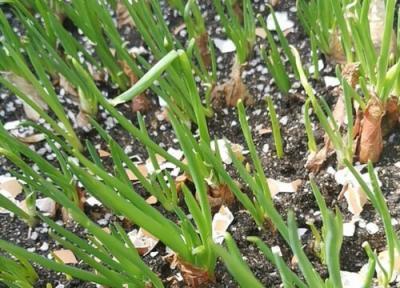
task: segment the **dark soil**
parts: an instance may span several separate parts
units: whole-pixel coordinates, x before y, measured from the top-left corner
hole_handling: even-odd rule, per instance
[[[284,181],[303,180],[303,184],[296,194],[280,193],[275,201],[276,207],[285,218],[290,208],[295,210],[299,228],[308,228],[307,221],[313,219],[319,228],[322,224],[317,212],[318,208],[308,182],[309,174],[304,167],[307,156],[307,140],[303,123],[302,108],[305,98],[304,92],[292,75],[293,87],[288,95],[283,95],[278,91],[269,74],[262,71],[265,66],[258,53],[256,47],[256,52],[248,62],[244,74],[244,80],[255,100],[255,104],[247,109],[255,143],[268,177]],[[278,271],[266,260],[259,250],[246,240],[246,236],[259,236],[270,246],[279,246],[286,261],[290,263],[292,256],[284,241],[274,230],[258,230],[252,218],[238,203],[230,207],[235,219],[229,230],[240,249],[244,258],[257,278],[267,287],[280,287],[281,282]],[[363,228],[357,226],[355,236],[344,238],[341,256],[342,270],[356,272],[366,263],[367,258],[360,244],[367,240],[373,249],[382,250],[386,246],[383,229],[378,216],[372,206],[367,204],[361,216],[364,223],[373,222],[379,225],[380,231],[372,236]],[[383,191],[394,219],[400,219],[400,178],[399,167],[394,164],[400,161],[400,132],[397,128],[387,139],[382,159],[377,165]],[[38,234],[36,239],[28,238],[28,227],[22,222],[10,216],[0,214],[0,232],[1,238],[47,257],[50,252],[58,247],[56,243],[48,237],[46,226],[40,225],[31,232]],[[245,145],[235,109],[227,109],[218,110],[208,123],[211,136],[218,138],[225,137],[234,143]],[[351,217],[344,199],[337,200],[341,189],[336,183],[332,175],[326,172],[327,167],[336,168],[336,160],[332,157],[322,171],[315,177],[329,207],[338,206],[343,213],[345,221],[349,221]],[[157,120],[156,115],[161,109],[156,98],[152,94],[153,108],[144,116],[151,136],[162,147],[178,147],[170,123]],[[264,98],[270,94],[277,108],[277,113],[280,118],[287,117],[287,121],[281,125],[285,154],[282,160],[276,156],[272,134],[259,135],[256,127],[271,128]],[[148,158],[145,148],[118,126],[112,123],[112,119],[101,109],[97,119],[122,146],[126,148],[129,155],[139,155],[143,161]],[[289,41],[299,49],[304,63],[310,63],[310,52],[308,40],[298,21],[294,10],[295,0],[282,1],[275,11],[289,11],[289,18],[295,22],[294,30],[288,36]],[[166,286],[171,286],[174,281],[170,280],[179,271],[170,269],[169,265],[163,258],[166,254],[164,245],[158,244],[153,251],[159,253],[153,257],[149,255],[144,257],[145,262],[165,281]],[[21,102],[0,88],[0,119],[4,123],[25,118]],[[45,287],[46,283],[51,283],[55,287],[60,284],[65,285],[60,287],[94,287],[94,285],[75,280],[67,281],[66,276],[37,267],[40,279],[35,287]],[[208,1],[201,1],[210,37],[226,38]],[[220,261],[215,270],[215,282],[207,287],[238,287],[236,283]],[[224,82],[228,77],[234,54],[220,54],[216,48],[218,61],[219,81]],[[321,275],[327,275],[327,271],[311,248],[313,239],[309,229],[303,237],[306,252]],[[326,88],[322,79],[312,83],[316,93],[334,104],[331,88]],[[106,210],[94,207],[87,207],[87,214],[104,227],[109,223],[104,221]],[[129,47],[142,45],[137,33],[133,33],[131,28],[125,27],[120,31],[129,42]],[[182,23],[182,19],[164,5],[165,15],[169,15],[171,31]],[[104,144],[95,131],[87,132],[79,131],[82,139],[88,139],[104,148]],[[60,97],[66,109],[74,114],[78,111],[76,103],[65,97]],[[267,16],[268,10],[262,1],[254,1],[255,12]],[[130,110],[129,105],[120,105],[121,111],[136,124],[135,116]],[[0,175],[7,173],[12,166],[4,159],[0,158]],[[324,58],[325,67],[320,74],[334,76],[334,70]],[[116,96],[119,92],[104,84],[102,88],[110,97]],[[85,239],[85,232],[76,227],[71,227],[73,231]],[[323,142],[321,129],[315,132],[319,144]],[[33,149],[39,150],[44,143],[35,144]],[[149,196],[139,187],[135,187],[143,196]],[[177,37],[183,40],[186,36],[181,32]],[[49,245],[47,249],[40,249],[45,242]],[[265,153],[263,147],[269,144],[269,150]],[[46,149],[44,153],[47,158],[51,153]],[[183,287],[183,283],[177,283]]]

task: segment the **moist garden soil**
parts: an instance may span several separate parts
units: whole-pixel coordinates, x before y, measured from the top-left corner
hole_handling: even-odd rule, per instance
[[[278,210],[285,218],[289,209],[295,209],[299,228],[308,228],[307,221],[313,221],[319,228],[321,223],[317,205],[308,182],[310,173],[304,168],[308,154],[306,133],[304,128],[302,107],[306,97],[299,82],[292,76],[293,87],[287,96],[279,93],[256,48],[243,73],[243,78],[255,101],[254,105],[248,108],[247,112],[255,143],[263,164],[267,177],[289,182],[300,178],[303,182],[297,193],[280,193],[274,201]],[[270,229],[260,231],[250,216],[239,203],[235,203],[230,208],[235,218],[228,230],[236,241],[244,258],[257,278],[267,287],[280,287],[281,281],[278,272],[264,257],[258,249],[245,240],[247,236],[259,236],[270,246],[279,246],[286,261],[291,265],[292,255],[277,231]],[[361,215],[362,223],[375,222],[379,227],[379,232],[372,235],[367,232],[365,225],[357,224],[354,236],[344,238],[341,254],[341,270],[356,272],[367,262],[367,257],[361,245],[367,240],[375,250],[382,251],[385,246],[384,232],[376,212],[368,203]],[[399,219],[400,213],[400,164],[400,131],[397,127],[385,140],[383,156],[377,165],[384,195],[388,202],[393,219]],[[0,214],[0,238],[6,240],[47,257],[51,251],[62,248],[47,235],[48,228],[40,223],[32,232],[22,221],[8,215]],[[212,137],[220,138],[225,137],[234,143],[245,145],[236,111],[232,107],[216,110],[213,117],[207,121]],[[329,207],[339,207],[343,214],[345,222],[350,221],[352,215],[348,211],[346,201],[338,198],[341,188],[336,183],[329,167],[336,168],[336,161],[333,156],[315,178]],[[153,103],[150,110],[145,114],[146,123],[152,138],[163,147],[179,148],[169,122],[165,120],[159,120],[157,115],[162,111],[156,96],[148,93]],[[310,66],[310,51],[308,39],[297,20],[294,0],[282,1],[274,10],[288,12],[290,20],[294,22],[294,27],[288,35],[289,42],[299,50],[304,64]],[[185,287],[176,270],[172,270],[167,261],[162,258],[167,254],[164,244],[159,243],[151,254],[144,256],[145,262],[157,273],[168,287]],[[132,138],[122,129],[100,108],[98,120],[130,155],[138,155],[143,161],[148,158],[145,148]],[[274,150],[272,133],[260,134],[260,128],[271,129],[264,98],[268,95],[272,96],[281,124],[285,155],[282,159],[278,159]],[[24,119],[22,104],[15,96],[0,88],[0,118],[3,123]],[[64,275],[36,267],[40,278],[35,287],[45,287],[48,282],[55,287],[95,287],[95,285],[77,280],[70,280]],[[209,1],[199,0],[210,37],[226,39]],[[324,75],[335,76],[334,69],[321,55],[324,64],[320,79],[312,82],[317,95],[322,96],[331,105],[337,101],[332,92],[333,88],[327,88],[322,80]],[[207,287],[234,287],[238,286],[222,263],[218,262],[215,272],[215,281]],[[85,206],[85,212],[100,225],[105,227],[111,222],[117,219],[103,207],[93,207]],[[218,63],[218,79],[221,84],[228,78],[234,54],[221,54],[216,48]],[[327,272],[312,249],[313,238],[309,229],[302,237],[305,251],[321,274],[326,276]],[[129,47],[139,47],[143,45],[133,27],[126,26],[121,29],[121,33],[129,43]],[[184,22],[175,12],[169,9],[163,1],[164,15],[168,15],[168,22],[172,32]],[[86,132],[78,131],[82,139],[89,139],[95,144],[106,150],[105,145],[95,131]],[[67,96],[59,98],[71,115],[76,115],[79,107]],[[257,13],[267,16],[269,11],[264,2],[255,0],[253,6]],[[129,104],[118,106],[126,117],[137,123]],[[119,91],[106,84],[101,84],[101,88],[110,98],[118,95]],[[7,174],[13,165],[4,159],[0,159],[0,175]],[[73,225],[70,229],[81,237],[86,238],[85,231]],[[317,143],[323,144],[323,130],[316,130]],[[176,34],[178,39],[186,40],[185,29]],[[51,151],[42,149],[44,156],[53,161]],[[73,24],[67,21],[65,25],[76,34]],[[36,143],[33,148],[39,151],[43,147],[43,143]],[[173,220],[173,216],[165,212],[159,204],[155,206]],[[141,187],[135,186],[138,192],[148,197]],[[136,227],[126,225],[127,232]],[[228,166],[228,171],[235,175],[232,167]],[[6,5],[4,11],[10,15]],[[266,41],[258,38],[258,42]]]

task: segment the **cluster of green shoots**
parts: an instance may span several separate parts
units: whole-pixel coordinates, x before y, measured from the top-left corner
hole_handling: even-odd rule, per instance
[[[260,230],[269,229],[272,224],[295,256],[301,275],[291,269],[277,249],[268,247],[259,237],[247,237],[278,270],[284,287],[342,287],[340,253],[343,237],[343,221],[339,209],[329,210],[314,180],[309,181],[322,217],[319,239],[323,264],[328,267],[329,275],[325,280],[320,276],[302,248],[294,213],[290,210],[286,221],[275,207],[263,166],[252,137],[243,102],[238,100],[237,113],[249,155],[249,165],[226,143],[234,167],[248,193],[244,192],[225,167],[218,146],[213,148],[206,118],[212,114],[210,95],[216,80],[215,52],[208,38],[204,41],[212,61],[208,63],[199,40],[207,33],[197,1],[168,1],[183,17],[190,38],[185,48],[170,31],[164,19],[159,0],[122,0],[146,46],[154,58],[154,63],[139,55],[131,55],[114,22],[110,9],[116,5],[116,1],[77,0],[71,1],[54,0],[18,1],[9,0],[13,13],[21,23],[26,34],[21,38],[14,32],[5,15],[0,10],[0,30],[3,35],[0,41],[1,71],[0,83],[27,104],[49,124],[49,129],[32,122],[24,123],[45,135],[47,143],[56,157],[56,161],[49,161],[11,135],[0,125],[0,153],[14,164],[13,175],[23,182],[27,209],[22,209],[0,193],[0,205],[33,227],[40,221],[50,226],[50,235],[57,243],[70,250],[91,269],[73,267],[28,251],[4,240],[0,240],[0,249],[12,257],[0,256],[0,280],[11,287],[31,287],[38,278],[30,263],[86,281],[109,287],[163,287],[163,282],[143,260],[122,226],[115,221],[106,231],[85,214],[80,203],[79,189],[84,191],[102,203],[106,209],[147,231],[175,253],[179,265],[202,271],[207,281],[214,279],[214,271],[219,256],[239,284],[244,287],[264,287],[249,269],[231,235],[226,235],[226,249],[212,240],[212,208],[209,202],[208,188],[226,186],[249,213]],[[390,215],[371,163],[367,166],[373,187],[368,186],[353,166],[353,133],[349,127],[344,139],[327,104],[315,96],[304,71],[297,51],[290,47],[271,7],[271,12],[277,29],[278,43],[267,28],[263,18],[254,16],[251,0],[229,1],[212,0],[227,35],[236,45],[236,60],[241,66],[248,60],[255,44],[255,28],[257,22],[265,29],[269,51],[261,47],[261,54],[279,90],[288,94],[291,84],[282,54],[286,55],[295,77],[299,78],[307,94],[306,111],[311,106],[338,153],[340,162],[348,167],[382,218],[390,261],[389,269],[385,270],[377,255],[366,242],[364,246],[369,259],[364,287],[371,287],[377,264],[384,272],[383,285],[388,286],[394,272],[394,260],[399,241],[392,227]],[[314,66],[317,48],[329,55],[332,29],[339,31],[347,60],[360,59],[363,76],[360,87],[365,88],[369,80],[385,101],[398,83],[399,63],[389,68],[389,48],[394,1],[387,0],[387,17],[380,55],[360,47],[373,43],[360,36],[368,32],[366,23],[369,0],[354,6],[354,17],[347,21],[343,15],[345,1],[298,1],[298,12],[304,26],[311,35]],[[168,118],[187,161],[182,162],[152,140],[147,130],[144,118],[139,113],[136,125],[120,113],[115,106],[133,99],[150,88],[168,104]],[[80,141],[66,115],[51,80],[61,75],[78,91],[81,110],[107,147],[112,164],[106,166],[91,141]],[[155,171],[146,177],[120,144],[95,120],[99,105],[107,111],[130,136],[144,146]],[[86,238],[79,237],[36,210],[38,194],[54,199],[70,218],[87,231]],[[367,88],[362,98],[337,71],[344,93],[347,123],[353,123],[353,99],[363,108],[368,104]],[[90,73],[93,69],[106,71],[122,94],[110,100],[104,97]],[[284,157],[283,143],[277,114],[271,97],[266,97],[277,156]],[[156,156],[160,156],[183,171],[193,185],[183,184],[179,190],[170,172],[160,169]],[[66,16],[92,44],[96,57],[92,56],[86,49],[60,22]],[[154,196],[171,217],[166,216],[146,201],[129,179],[126,169],[133,173],[148,195]],[[305,121],[310,151],[316,151],[316,143],[307,111]],[[197,75],[206,88],[204,102],[195,79]],[[32,95],[27,95],[26,85],[47,105],[39,105]],[[199,137],[194,137],[187,121],[197,124]],[[132,83],[125,66],[138,78]],[[232,5],[240,5],[243,15],[239,15]],[[310,20],[326,18],[319,26]],[[350,42],[349,34],[359,36]],[[25,89],[18,85],[23,80]]]
[[[313,91],[304,74],[299,70],[301,82],[307,93],[308,101],[312,106],[320,122],[337,152],[339,165],[343,165],[343,159],[353,162],[353,157],[357,156],[360,161],[365,162],[369,159],[375,162],[379,159],[382,143],[382,135],[389,133],[396,121],[392,120],[398,112],[399,80],[400,67],[398,43],[395,36],[400,32],[399,25],[394,25],[395,5],[397,1],[354,1],[356,2],[329,0],[331,1],[308,1],[298,0],[297,5],[298,16],[305,30],[310,35],[313,54],[313,62],[317,63],[317,50],[321,51],[331,62],[343,65],[337,68],[337,75],[341,83],[340,87],[344,95],[347,134],[343,137],[341,131],[342,122],[338,125],[327,105],[313,95]],[[347,65],[355,65],[357,75],[354,84],[342,74]],[[360,131],[356,131],[357,120],[358,116],[368,119],[371,124],[363,126]],[[308,125],[307,129],[311,151],[315,152],[316,148]],[[358,145],[359,155],[353,155],[354,145]],[[364,148],[369,145],[376,146],[375,149]],[[357,137],[361,139],[359,144],[355,143]],[[297,69],[301,66],[298,56]],[[377,110],[374,114],[371,110]],[[353,115],[355,110],[357,116]]]
[[[322,225],[319,237],[322,245],[323,262],[327,267],[330,276],[323,280],[304,252],[298,233],[294,212],[289,212],[285,228],[288,234],[288,238],[284,237],[296,260],[296,264],[301,271],[302,277],[293,272],[282,257],[280,249],[270,248],[259,237],[248,237],[247,240],[256,245],[265,256],[266,260],[273,264],[278,269],[284,287],[343,287],[340,265],[340,252],[343,240],[343,222],[341,213],[337,207],[334,212],[328,208],[315,182],[311,180],[311,187],[321,212]],[[369,259],[362,287],[372,287],[376,267],[379,266],[383,271],[384,279],[379,279],[381,287],[389,287],[394,270],[395,252],[399,247],[400,243],[391,224],[391,218],[377,179],[373,166],[369,163],[368,170],[373,187],[369,187],[360,175],[348,161],[346,164],[368,196],[374,207],[378,212],[383,222],[389,254],[389,268],[385,270],[378,257],[366,241],[363,246]],[[223,260],[228,269],[242,287],[264,287],[255,277],[242,257],[237,247],[228,233],[225,237],[227,244],[227,251],[220,247],[214,247],[217,253]]]

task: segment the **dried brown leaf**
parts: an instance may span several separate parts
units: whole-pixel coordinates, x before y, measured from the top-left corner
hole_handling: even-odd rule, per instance
[[[350,84],[350,86],[354,89],[358,83],[360,75],[359,68],[360,70],[360,64],[355,62],[356,63],[348,63],[342,66],[342,75],[346,81]]]
[[[209,37],[207,31],[204,32],[196,38],[196,44],[199,50],[200,55],[204,65],[206,68],[210,67],[211,63],[211,54],[208,45],[209,41]]]
[[[235,0],[230,3],[234,4],[232,6],[233,10],[240,22],[241,23],[243,23],[244,19],[242,5],[242,1],[236,0],[235,2]]]
[[[89,119],[88,114],[86,113],[82,110],[80,110],[76,117],[76,125],[81,128],[84,129],[90,129],[91,125]]]
[[[278,5],[279,5],[280,1],[281,0],[269,0],[269,3],[274,7]]]
[[[213,187],[209,186],[208,191],[208,199],[211,207],[213,211],[217,210],[223,205],[229,206],[230,205],[234,202],[235,198],[233,194],[229,188],[226,184],[222,184],[215,187]]]
[[[338,126],[338,127],[342,127],[343,123],[344,124],[346,113],[345,107],[344,98],[343,94],[340,94],[337,99],[333,112],[332,112],[334,120],[335,120]]]
[[[385,115],[383,116],[382,123],[382,127],[383,135],[386,135],[390,133],[395,127],[398,123],[400,114],[398,105],[399,105],[397,97],[393,96],[394,97],[390,97],[385,106]]]
[[[231,71],[230,79],[225,83],[221,85],[216,86],[213,90],[211,97],[214,107],[219,108],[226,106],[231,107],[235,107],[238,101],[241,99],[245,105],[253,105],[254,101],[248,90],[241,77],[241,65],[236,60]]]
[[[106,77],[106,74],[104,70],[98,70],[97,67],[93,66],[91,63],[87,63],[88,70],[93,79],[94,80],[100,82],[104,82]]]
[[[182,274],[186,287],[191,287],[195,288],[200,287],[205,287],[205,285],[211,281],[210,276],[206,270],[196,267],[190,264],[183,261],[178,258],[178,267],[180,270]]]
[[[77,97],[78,97],[78,93],[74,86],[61,74],[59,74],[59,86],[64,89],[66,93],[72,96]]]
[[[119,65],[120,64],[125,75],[128,76],[129,80],[130,80],[130,84],[133,85],[138,81],[138,77],[137,76],[132,70],[128,64],[124,61],[119,61]]]
[[[311,153],[308,157],[305,167],[309,170],[315,173],[319,172],[324,163],[329,156],[334,152],[334,148],[326,132],[324,138],[325,140],[323,148],[317,152]],[[339,129],[343,126],[346,116],[345,111],[345,107],[343,89],[339,86],[334,92],[338,95],[336,104],[332,113],[335,121]],[[351,87],[355,88],[358,82],[359,76],[359,63],[350,63],[344,65],[342,69],[342,74]],[[356,121],[360,121],[360,117],[356,117],[355,125],[353,127],[353,133],[354,137],[357,137],[359,128],[356,126],[361,123]]]
[[[133,27],[135,27],[134,21],[133,20],[124,4],[119,1],[118,0],[116,11],[117,20],[117,24],[118,28],[120,28],[126,25]]]
[[[78,202],[77,204],[80,210],[81,209],[83,212],[85,201],[86,203],[85,193],[83,189],[77,186],[76,187],[75,191],[76,195],[77,200],[78,198]],[[61,207],[61,213],[63,221],[66,225],[72,225],[73,220],[71,215],[66,207]],[[59,205],[57,208],[60,209]]]
[[[151,102],[149,98],[146,94],[142,93],[133,98],[131,102],[131,108],[132,112],[136,113],[137,112],[143,113],[148,112],[151,106]]]
[[[383,147],[383,140],[381,122],[382,122],[382,118],[385,112],[385,108],[381,102],[380,99],[375,96],[373,96],[368,102],[364,115],[362,122],[359,145],[358,149],[359,159],[360,163],[366,163],[370,160],[375,163],[379,160]]]
[[[346,59],[342,45],[339,31],[336,29],[330,36],[330,45],[329,49],[328,58],[332,64],[336,65],[337,64],[344,64],[346,63]]]
[[[333,154],[333,149],[330,141],[326,139],[325,143],[322,149],[317,152],[313,152],[309,154],[305,167],[310,171],[314,173],[318,173],[322,167],[326,160],[330,155],[332,152]]]

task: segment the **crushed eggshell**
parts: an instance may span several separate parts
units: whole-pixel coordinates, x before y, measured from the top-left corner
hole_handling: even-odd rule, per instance
[[[243,159],[243,147],[240,145],[231,143],[229,140],[225,139],[219,139],[215,141],[213,139],[210,143],[210,148],[211,146],[212,151],[215,151],[217,146],[221,157],[221,159],[224,163],[228,165],[232,164],[232,160],[229,153],[228,146],[229,145],[231,145],[232,152],[234,153],[239,160]]]
[[[13,130],[18,128],[22,122],[21,120],[17,120],[13,121],[10,121],[5,123],[3,127],[4,127],[5,130],[10,131],[8,130]]]
[[[326,76],[323,78],[325,83],[326,87],[335,87],[339,85],[340,85],[340,80],[336,77],[330,76]]]
[[[43,141],[46,137],[47,136],[43,133],[37,133],[39,134],[34,134],[27,136],[21,137],[23,136],[16,136],[17,139],[24,143],[29,144],[37,143]]]
[[[127,234],[130,240],[136,249],[138,250],[139,254],[144,256],[151,252],[157,244],[160,241],[144,229],[140,228],[139,230],[135,229]]]
[[[36,201],[36,207],[37,207],[39,211],[43,212],[43,214],[50,217],[54,217],[56,214],[56,202],[52,199],[48,197],[44,198],[38,199]]]
[[[324,62],[320,59],[318,61],[318,68],[317,66],[318,71],[319,71],[323,70],[324,66]],[[308,70],[309,70],[309,73],[312,74],[315,72],[315,66],[313,65],[311,65]]]
[[[14,199],[16,198],[15,197],[7,191],[3,189],[0,189],[0,194],[9,200],[16,205],[19,205],[18,201]],[[0,214],[10,214],[10,212],[4,208],[0,207]]]
[[[94,197],[92,196],[86,199],[86,203],[90,206],[102,206],[102,203]]]
[[[147,171],[148,174],[153,174],[155,171],[155,169],[152,162],[150,158],[148,158],[145,163],[145,164]],[[161,167],[162,164],[166,162],[166,159],[161,156],[157,154],[155,156],[156,160],[159,165],[161,170],[168,168],[171,168],[169,167]],[[177,166],[174,165],[174,167],[172,167],[172,169]],[[173,165],[172,162],[171,164]]]
[[[309,230],[306,228],[298,228],[298,230],[297,230],[299,238],[301,238],[304,234],[305,236],[305,233]]]
[[[344,196],[347,202],[349,211],[353,214],[356,215],[360,215],[363,210],[363,206],[367,203],[367,198],[366,194],[362,191],[361,187],[358,187],[354,188],[351,184],[348,184],[346,190],[345,188]]]
[[[221,206],[221,207],[218,212],[214,215],[212,223],[212,231],[213,239],[215,243],[220,244],[224,241],[224,237],[225,233],[230,225],[234,219],[234,217],[229,208],[225,206]]]
[[[139,165],[137,165],[137,168],[144,177],[147,177],[148,173],[147,166],[143,164]],[[138,179],[136,175],[129,169],[125,169],[125,171],[127,175],[129,180],[132,181],[137,181]]]
[[[215,46],[219,49],[221,53],[228,53],[236,51],[236,47],[234,43],[234,42],[229,39],[223,40],[225,39],[213,38]]]
[[[174,157],[179,160],[183,157],[183,151],[178,149],[170,148],[168,148],[167,152]]]
[[[97,152],[98,152],[100,158],[102,158],[110,156],[110,153],[107,151],[100,149],[99,148]]]
[[[281,192],[286,193],[292,193],[297,192],[298,188],[302,185],[302,180],[298,179],[292,182],[288,183],[269,178],[268,181],[267,179],[271,195],[271,197],[275,197],[277,194]]]
[[[375,269],[377,274],[378,282],[382,283],[382,280],[385,279],[385,271],[389,271],[390,267],[390,257],[389,252],[390,251],[386,250],[379,253],[378,257],[380,264],[381,265],[376,265]],[[400,255],[399,250],[398,252],[396,248],[394,255],[394,262],[393,273],[390,280],[390,283],[394,281],[400,274]],[[384,270],[381,269],[383,268]]]
[[[53,256],[54,256],[65,264],[77,264],[78,262],[74,254],[71,250],[63,249],[59,249],[61,250],[56,250],[52,252]]]
[[[355,187],[360,186],[357,180],[348,168],[343,168],[345,169],[338,170],[335,174],[335,179],[338,184],[343,185],[350,183],[351,184]],[[361,171],[367,166],[364,164],[362,165],[357,165],[353,167],[361,174],[360,175],[361,177],[368,186],[371,190],[372,188],[372,184],[368,172],[364,173],[360,173]],[[375,173],[376,178],[377,176],[379,186],[381,187],[382,185],[381,181],[379,179],[375,169],[374,173]]]
[[[151,196],[146,199],[146,203],[151,204],[149,205],[153,205],[157,203],[158,201],[156,197],[152,195],[153,196]]]
[[[348,168],[343,169],[339,170],[335,173],[335,179],[338,184],[343,185],[343,193],[348,204],[349,211],[355,215],[360,215],[363,209],[363,207],[367,201],[367,197],[357,180]],[[367,185],[372,190],[372,183],[368,173],[360,173],[366,165],[356,165],[354,167],[360,175],[363,180]],[[382,185],[379,179],[378,180],[379,187]],[[377,178],[378,178],[376,171],[374,171]]]
[[[272,245],[271,250],[272,253],[277,255],[282,256],[282,254],[281,250],[279,246],[273,246]]]
[[[259,38],[265,39],[267,35],[265,30],[263,29],[265,28],[260,27],[256,27],[255,32],[256,36],[261,37]]]
[[[17,197],[22,191],[22,186],[19,182],[15,177],[1,176],[0,177],[0,189],[3,190],[7,191],[13,198]]]
[[[360,288],[364,287],[365,278],[366,276],[364,271],[364,267],[359,271],[361,272],[356,272],[340,271],[340,272],[342,283],[343,288]]]
[[[278,24],[282,31],[285,31],[290,29],[294,27],[294,22],[290,20],[287,12],[275,12],[275,14]],[[273,18],[273,15],[270,13],[267,18],[267,29],[271,31],[276,31],[276,27],[275,22]]]

